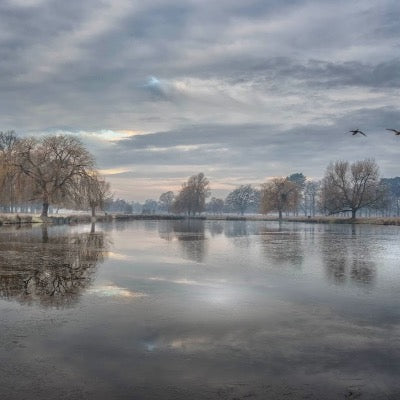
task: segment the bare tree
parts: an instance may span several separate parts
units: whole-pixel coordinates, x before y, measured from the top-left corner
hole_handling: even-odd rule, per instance
[[[360,160],[350,164],[346,161],[337,161],[328,165],[321,187],[321,203],[324,209],[330,214],[345,212],[351,212],[352,219],[356,218],[357,211],[364,207],[371,207],[377,204],[383,196],[383,185],[380,185],[379,174],[379,168],[375,161],[371,159]]]
[[[168,192],[163,193],[160,195],[159,202],[161,210],[165,211],[169,213],[173,210],[172,209],[175,197],[174,193],[172,191],[168,191]]]
[[[107,201],[106,210],[108,212],[115,213],[132,214],[133,212],[133,205],[124,200],[116,198],[118,199],[111,199]],[[139,209],[134,210],[137,212],[141,212],[142,210],[142,205],[135,203],[135,206],[140,206]]]
[[[158,210],[159,204],[156,200],[151,199],[147,199],[143,205],[142,209],[142,213],[145,214],[156,214],[157,210]]]
[[[230,193],[228,195],[225,202],[227,206],[228,206],[234,211],[240,213],[242,216],[246,210],[255,203],[257,198],[257,194],[255,189],[253,189],[251,185],[241,185],[240,187],[234,190]]]
[[[175,200],[174,205],[174,211],[179,212],[186,212],[189,216],[204,211],[205,205],[205,199],[210,195],[209,182],[203,173],[199,173],[190,177],[187,182],[182,185],[182,188]]]
[[[288,180],[294,183],[298,186],[297,194],[298,198],[296,202],[295,202],[297,205],[296,209],[293,210],[296,216],[297,215],[298,215],[299,208],[304,199],[304,191],[306,182],[306,178],[303,173],[293,173],[287,177]]]
[[[206,210],[214,214],[222,213],[225,203],[224,205],[224,200],[213,197],[212,197],[208,203],[206,205]]]
[[[320,182],[314,181],[306,181],[304,191],[303,203],[304,211],[305,215],[310,215],[315,216],[316,212],[317,200],[320,187]]]
[[[42,199],[42,216],[47,218],[48,212],[49,204],[62,202],[69,197],[76,187],[76,181],[77,177],[87,176],[87,171],[94,169],[94,160],[92,156],[84,147],[80,140],[72,136],[64,135],[58,135],[54,136],[46,136],[39,139],[34,138],[30,138],[22,140],[18,143],[17,157],[14,164],[20,171],[31,179],[34,184],[34,191],[32,198]]]
[[[388,195],[390,202],[390,210],[392,214],[396,216],[400,216],[400,177],[397,177],[393,178],[389,178],[383,179],[381,180],[382,184],[384,184],[387,189]]]
[[[80,208],[91,209],[91,215],[94,219],[96,216],[96,209],[104,210],[106,202],[112,197],[109,184],[95,171],[89,171],[85,174],[79,175],[76,178],[76,185],[74,189],[75,193],[74,195],[75,205],[78,205]]]
[[[277,211],[281,221],[284,210],[285,211],[294,210],[297,208],[299,199],[299,186],[287,178],[280,177],[282,178],[273,178],[262,186],[261,210],[264,214],[273,211]]]
[[[18,193],[16,189],[21,186],[17,182],[20,177],[17,169],[13,164],[15,160],[18,141],[17,134],[13,131],[8,131],[4,132],[0,132],[0,199],[3,204],[7,204],[8,211],[13,212],[14,207],[16,202],[19,198],[20,193]]]

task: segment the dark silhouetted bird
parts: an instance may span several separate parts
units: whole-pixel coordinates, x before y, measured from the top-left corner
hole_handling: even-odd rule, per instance
[[[358,135],[356,134],[360,134],[364,136],[368,136],[366,134],[358,129],[354,129],[356,130],[352,130],[348,131],[351,132],[353,136]]]
[[[395,129],[387,129],[385,130],[391,131],[395,133],[395,135],[399,135],[400,137],[400,131]]]

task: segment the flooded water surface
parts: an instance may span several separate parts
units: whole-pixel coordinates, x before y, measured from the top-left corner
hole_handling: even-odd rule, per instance
[[[0,228],[0,399],[358,399],[400,399],[400,228],[380,226],[318,225],[289,223],[228,221],[136,221],[116,224],[20,228]]]

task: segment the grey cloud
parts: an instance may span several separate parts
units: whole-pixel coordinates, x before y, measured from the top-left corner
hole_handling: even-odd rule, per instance
[[[385,62],[374,64],[366,64],[355,61],[342,63],[325,62],[313,60],[306,65],[295,64],[286,69],[282,69],[281,72],[289,77],[306,81],[309,84],[316,84],[320,87],[345,86],[359,86],[384,87],[392,88],[400,86],[400,59],[394,59]]]
[[[363,159],[367,157],[375,158],[382,167],[382,172],[387,176],[397,175],[397,151],[392,147],[398,145],[398,141],[384,129],[388,123],[396,127],[400,122],[397,109],[365,109],[345,116],[332,126],[317,125],[296,127],[289,130],[280,130],[275,127],[266,127],[262,125],[201,126],[191,127],[177,131],[162,132],[148,135],[138,136],[115,143],[109,151],[105,146],[97,155],[103,166],[123,165],[128,166],[133,172],[120,173],[120,178],[151,177],[185,177],[200,170],[206,171],[215,179],[228,181],[233,175],[239,180],[247,179],[252,182],[262,182],[267,176],[282,175],[300,171],[311,177],[321,177],[328,163],[338,159]],[[368,138],[352,137],[347,130],[358,126],[367,132]],[[175,167],[182,166],[175,172],[168,170],[164,173],[160,172],[163,166]]]
[[[161,0],[140,3],[126,0],[84,1],[33,1],[29,8],[10,1],[0,3],[0,129],[16,129],[24,134],[63,131],[137,130],[151,133],[111,145],[95,138],[85,139],[97,156],[102,168],[132,164],[136,169],[153,165],[174,165],[188,173],[192,167],[207,169],[221,177],[225,174],[260,179],[267,175],[302,169],[310,175],[318,175],[329,159],[374,156],[381,159],[387,174],[396,174],[397,162],[391,151],[394,137],[382,142],[377,138],[385,127],[400,125],[397,91],[400,86],[399,27],[400,4],[394,0],[351,2],[346,1],[254,0],[248,2]],[[354,126],[371,130],[368,141],[350,141],[343,133]]]

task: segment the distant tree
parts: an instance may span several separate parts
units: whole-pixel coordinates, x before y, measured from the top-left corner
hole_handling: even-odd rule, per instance
[[[381,195],[374,203],[359,211],[362,213],[363,211],[365,215],[371,215],[371,213],[377,214],[382,216],[382,217],[386,216],[391,215],[392,211],[392,200],[390,192],[387,186],[380,180],[378,187],[378,191]]]
[[[286,178],[290,181],[298,185],[298,187],[302,190],[304,189],[306,182],[306,177],[302,174],[304,173],[295,173],[290,175]]]
[[[207,211],[214,214],[218,214],[223,212],[224,206],[224,200],[213,197],[212,197],[208,203],[206,205],[206,211]]]
[[[42,216],[47,218],[50,203],[61,203],[71,196],[71,194],[76,188],[76,179],[86,175],[88,170],[94,170],[94,160],[92,156],[85,148],[79,139],[66,135],[54,135],[40,138],[30,138],[19,141],[14,165],[24,174],[30,178],[33,183],[34,189],[32,195],[33,198],[41,199],[42,203]]]
[[[294,211],[297,216],[299,209],[299,207],[304,199],[304,191],[306,183],[306,177],[302,174],[304,173],[295,173],[288,176],[287,179],[292,182],[298,186],[298,190],[296,192],[298,198],[295,202],[297,205],[296,209],[292,211]]]
[[[206,198],[210,195],[209,182],[202,172],[198,174],[191,176],[186,183],[183,184],[181,189],[179,193],[175,199],[173,208],[175,212],[182,213],[187,213],[189,216],[204,211]]]
[[[310,215],[315,216],[316,212],[318,196],[319,191],[320,187],[320,182],[309,180],[311,181],[306,181],[304,191],[303,199],[303,203],[304,211],[305,215]]]
[[[131,214],[133,210],[132,208],[132,204],[130,204],[124,200],[122,199],[110,199],[107,203],[105,207],[105,211],[112,213],[118,213]]]
[[[396,216],[400,216],[400,177],[396,177],[394,178],[385,178],[381,180],[382,184],[387,188],[387,192],[390,203],[390,206],[393,211],[392,211]]]
[[[167,191],[169,192],[162,193],[160,196],[159,201],[160,209],[169,213],[173,210],[172,209],[175,197],[174,193],[171,191]]]
[[[142,213],[145,214],[154,214],[157,212],[158,208],[158,202],[152,199],[147,199],[144,204],[143,206]]]
[[[321,192],[321,203],[325,210],[330,214],[345,212],[351,212],[352,219],[356,218],[357,211],[364,207],[370,207],[375,205],[381,200],[384,195],[382,186],[379,179],[379,168],[375,161],[371,159],[360,160],[350,164],[346,161],[336,161],[328,166],[324,177],[322,181]]]
[[[258,213],[260,213],[261,201],[262,192],[258,189],[254,189],[254,200],[253,202],[247,210],[247,212]]]
[[[257,196],[256,190],[250,185],[241,185],[240,187],[234,190],[230,193],[228,195],[225,202],[227,206],[234,211],[240,213],[242,216],[250,206],[251,207],[256,202]]]
[[[135,213],[141,213],[143,208],[143,206],[142,204],[138,202],[132,201],[130,205],[132,209],[132,212]]]
[[[282,178],[274,178],[264,184],[262,188],[261,210],[264,214],[273,211],[278,212],[279,218],[281,221],[283,214],[283,212],[296,209],[298,205],[299,195],[298,196],[299,186],[287,178],[280,177]]]

